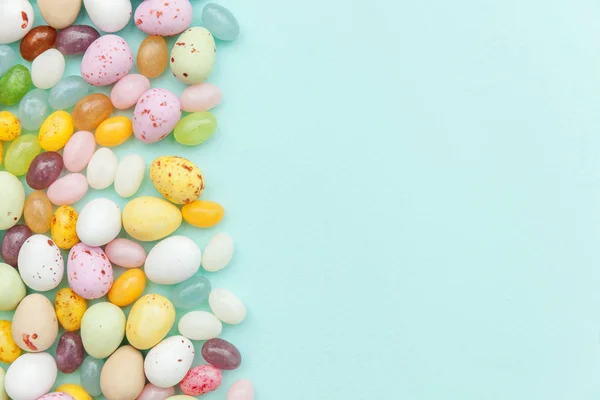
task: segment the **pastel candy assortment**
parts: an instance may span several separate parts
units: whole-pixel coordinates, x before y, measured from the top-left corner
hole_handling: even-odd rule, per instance
[[[166,138],[172,131],[181,148],[201,145],[217,133],[217,118],[212,111],[222,100],[220,87],[207,82],[215,65],[217,46],[214,39],[235,40],[241,32],[237,20],[226,7],[210,3],[202,9],[202,26],[192,26],[195,4],[187,0],[143,0],[36,0],[41,19],[34,24],[34,9],[28,0],[0,0],[0,106],[13,106],[16,111],[0,110],[0,162],[6,171],[0,171],[0,254],[0,311],[14,311],[12,321],[0,320],[0,361],[9,365],[6,373],[0,367],[0,400],[89,400],[100,395],[109,400],[186,400],[217,390],[223,381],[222,372],[239,368],[242,362],[241,352],[234,344],[219,338],[225,326],[239,324],[246,318],[246,306],[232,291],[213,287],[206,274],[224,269],[233,258],[234,246],[231,235],[219,232],[209,241],[198,241],[176,232],[185,220],[186,229],[212,229],[224,219],[225,208],[205,195],[205,176],[193,160],[176,155],[157,155],[151,163],[139,155],[113,149],[135,140],[149,146]],[[229,388],[228,400],[254,400],[252,383],[242,379]],[[168,67],[179,81],[191,86],[175,92],[157,86],[150,80],[162,76]],[[134,55],[129,44],[118,32],[129,26],[147,34]],[[79,372],[80,382],[56,385],[58,375]],[[63,77],[68,62],[81,59],[80,74]],[[74,26],[83,5],[93,25]],[[106,191],[108,199],[93,192],[94,199],[86,197],[90,189]],[[141,188],[147,172],[153,185]],[[141,189],[155,191],[144,196],[135,197]],[[168,297],[157,285],[170,285]],[[131,73],[135,55],[139,73]],[[140,242],[151,242],[148,254]],[[100,93],[96,87],[114,85]],[[66,274],[67,287],[59,288]],[[206,364],[198,365],[200,353]],[[178,36],[167,43],[166,37]]]

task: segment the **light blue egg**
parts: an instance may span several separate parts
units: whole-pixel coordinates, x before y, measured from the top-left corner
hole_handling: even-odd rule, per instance
[[[50,108],[48,102],[48,94],[46,91],[39,89],[34,89],[26,94],[20,101],[18,114],[22,128],[26,131],[37,131],[50,113]]]
[[[209,280],[202,276],[196,276],[177,285],[173,291],[171,299],[176,308],[187,309],[192,309],[202,304],[209,296],[211,289],[211,284]]]
[[[49,97],[49,103],[52,108],[56,110],[68,109],[76,105],[78,101],[89,93],[89,85],[85,82],[81,76],[72,75],[74,76],[68,76],[64,78],[55,86],[51,89]]]
[[[13,65],[17,64],[17,54],[12,48],[7,45],[0,45],[0,76],[4,75]]]
[[[202,20],[203,26],[211,32],[215,38],[226,41],[233,41],[239,36],[240,30],[239,24],[233,14],[226,8],[220,5],[213,3],[209,3],[204,8],[202,14]]]

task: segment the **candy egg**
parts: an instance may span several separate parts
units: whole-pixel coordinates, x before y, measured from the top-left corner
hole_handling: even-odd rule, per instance
[[[80,200],[84,196],[88,189],[88,183],[86,177],[79,173],[65,175],[56,181],[48,188],[47,195],[52,203],[59,206],[73,204]]]
[[[131,310],[127,320],[126,334],[128,342],[137,349],[143,350],[151,348],[160,342],[167,334],[170,330],[175,320],[175,309],[171,302],[165,297],[157,294],[149,294],[142,297],[136,301]]]
[[[191,161],[181,157],[173,156],[163,156],[154,160],[150,167],[150,177],[153,184],[158,191],[166,198],[170,201],[176,204],[187,204],[192,202],[198,198],[204,189],[204,181],[202,173],[198,167]]]
[[[104,365],[101,372],[100,383],[102,394],[109,400],[136,399],[140,394],[144,388],[145,382],[143,363],[143,356],[141,352],[130,346],[123,346],[110,356]]]
[[[222,332],[222,322],[214,315],[205,311],[193,311],[184,315],[179,321],[178,328],[180,334],[192,340],[208,340],[217,337]]]
[[[110,100],[106,95],[99,93],[94,93],[80,99],[75,106],[73,110],[73,121],[76,128],[80,130],[91,130],[97,128],[101,122],[105,120],[109,117],[113,110],[112,104]]]
[[[92,400],[92,397],[86,392],[84,388],[80,386],[75,384],[71,384],[67,383],[68,384],[63,384],[57,387],[55,391],[66,393],[72,396],[76,400]]]
[[[40,294],[35,293],[27,296],[20,302],[15,311],[12,322],[12,336],[14,341],[21,349],[31,352],[38,352],[47,350],[54,342],[58,333],[58,325],[56,316],[53,306],[47,298]]]
[[[37,399],[50,391],[57,377],[58,373],[57,367],[53,357],[49,353],[27,353],[22,355],[18,358],[9,366],[5,376],[4,385],[6,391],[12,400],[28,400]]]
[[[95,139],[93,133],[86,131],[78,131],[69,140],[65,146],[63,153],[63,159],[65,168],[72,172],[81,172],[88,164],[95,151]]]
[[[172,292],[171,299],[176,308],[189,309],[197,307],[207,300],[211,290],[211,283],[206,277],[198,275],[200,276],[195,276],[177,285]]]
[[[172,131],[177,124],[181,116],[181,108],[179,100],[175,94],[168,90],[164,89],[151,89],[143,94],[138,101],[134,110],[133,125],[133,130],[137,139],[145,143],[154,143],[163,139]]]
[[[23,213],[26,224],[30,228],[32,232],[39,234],[49,232],[52,216],[52,205],[47,196],[43,191],[33,191],[26,199]]]
[[[254,388],[252,382],[246,379],[240,379],[232,384],[227,394],[227,400],[254,400]]]
[[[82,210],[77,221],[77,234],[82,242],[91,246],[102,246],[108,243],[117,237],[121,229],[121,213],[120,209],[113,201],[102,198],[98,198],[89,202]]]
[[[111,96],[110,97],[113,104],[117,109],[126,109],[134,106],[142,95],[143,94],[150,89],[150,81],[144,75],[138,74],[129,74],[116,83],[111,92]]]
[[[50,108],[48,102],[48,94],[46,91],[39,89],[34,89],[27,93],[20,102],[18,113],[22,128],[27,131],[38,131],[44,121],[50,115]]]
[[[196,243],[189,238],[184,236],[172,236],[157,243],[149,253],[145,263],[145,272],[149,280],[155,283],[169,285],[182,282],[193,276],[198,270],[202,261],[201,252]]]
[[[112,263],[125,268],[135,268],[140,267],[144,264],[146,257],[145,249],[139,243],[126,239],[120,238],[112,241],[106,246],[105,251],[109,259]]]
[[[182,119],[181,119],[175,128],[174,134],[176,141],[184,145],[194,146],[202,143],[210,138],[216,130],[217,126],[217,121],[213,114],[207,111],[190,114]]]
[[[0,77],[0,104],[7,105],[16,105],[27,93],[30,90],[32,83],[31,75],[28,69],[22,65],[13,65],[6,73]],[[5,2],[8,0],[1,0]],[[16,4],[9,2],[9,4]],[[0,3],[1,5],[6,3]]]
[[[32,134],[24,134],[26,135],[21,135],[11,143],[6,152],[4,163],[5,165],[6,171],[16,176],[21,176],[26,174],[31,163],[36,156],[41,153],[42,149],[36,136]]]
[[[137,399],[138,400],[164,400],[171,396],[173,396],[175,392],[175,387],[165,388],[160,388],[148,382],[144,388],[144,389]]]
[[[203,200],[196,200],[187,204],[182,207],[182,214],[185,221],[194,226],[201,228],[209,228],[215,226],[223,219],[225,211],[221,205],[215,202]]]
[[[246,308],[239,298],[232,292],[226,289],[217,288],[212,290],[209,296],[209,305],[213,313],[222,321],[228,324],[239,324],[246,318]]]
[[[137,55],[137,66],[140,73],[148,78],[158,78],[164,71],[168,64],[168,48],[165,39],[160,36],[148,36],[141,42]]]
[[[62,29],[72,25],[75,21],[80,11],[82,0],[37,0],[38,7],[43,19],[51,26],[57,29]]]
[[[222,91],[215,85],[208,83],[202,83],[200,84],[187,87],[181,94],[180,99],[182,105],[183,111],[190,112],[200,112],[207,111],[217,106],[221,102],[222,96]]]
[[[80,329],[83,316],[87,309],[87,301],[69,288],[63,288],[57,292],[55,300],[56,313],[58,321],[63,328],[67,331],[75,331]]]
[[[14,310],[22,299],[25,297],[26,291],[25,286],[17,270],[8,264],[0,263],[0,311],[5,311]]]
[[[20,40],[30,31],[33,26],[34,20],[34,11],[28,0],[1,0],[0,5],[2,12],[0,15],[0,44],[8,44]]]
[[[205,270],[211,272],[216,272],[226,267],[232,259],[234,248],[234,243],[232,237],[226,233],[219,233],[210,240],[204,251],[204,255],[202,265]]]
[[[185,31],[177,40],[171,52],[170,66],[172,71],[176,78],[185,83],[191,85],[198,84],[204,82],[212,72],[216,57],[216,48],[213,36],[206,28],[200,27],[194,27]]]
[[[8,396],[5,389],[4,390],[5,372],[4,368],[0,367],[0,400],[9,400]]]
[[[105,86],[116,82],[123,77],[128,74],[133,66],[133,59],[131,50],[128,44],[122,37],[115,35],[105,35],[94,41],[85,52],[81,66],[81,75],[88,83],[94,86]],[[102,7],[113,17],[114,11],[109,7],[107,7],[106,0],[93,0]]]
[[[53,27],[47,26],[37,26],[28,32],[21,41],[20,46],[20,53],[23,58],[24,59],[31,62],[38,56],[47,50],[53,48],[57,35],[57,31]]]
[[[58,34],[56,40],[56,48],[65,55],[83,54],[94,41],[100,37],[100,33],[94,28],[88,25],[73,25],[61,30]]]
[[[11,363],[21,355],[22,351],[16,344],[12,338],[11,327],[11,322],[6,320],[0,320],[0,362],[7,363]],[[4,373],[4,370],[1,371]]]
[[[185,395],[192,396],[199,396],[214,391],[221,385],[222,379],[222,374],[218,369],[211,365],[204,365],[200,366],[197,366],[189,370],[180,383],[180,389]]]
[[[62,149],[66,144],[74,132],[74,127],[73,120],[70,114],[64,111],[60,110],[51,114],[43,123],[40,129],[38,138],[40,146],[47,151],[56,151]]]
[[[145,170],[145,162],[142,156],[131,154],[123,158],[118,165],[114,184],[115,190],[119,196],[126,198],[133,196],[139,189],[143,181]]]
[[[30,187],[36,190],[42,190],[47,188],[58,179],[63,168],[64,163],[61,155],[55,152],[49,151],[40,154],[33,159],[28,170],[26,180]]]
[[[0,111],[0,140],[5,141],[9,141],[13,140],[17,138],[21,132],[21,125],[19,119],[13,114],[8,111]]]
[[[23,244],[33,233],[26,225],[16,225],[6,231],[2,239],[0,250],[0,254],[6,263],[16,268],[18,267],[18,254]]]
[[[112,266],[104,253],[100,247],[92,247],[82,243],[77,243],[70,251],[67,264],[67,273],[69,285],[75,293],[84,298],[89,300],[99,298],[107,294],[113,282],[113,271]]]
[[[63,277],[64,271],[64,262],[60,250],[53,241],[44,235],[36,234],[27,239],[20,250],[18,259],[19,267],[19,272],[23,281],[27,286],[36,291],[47,291],[56,288],[60,283]]]
[[[164,388],[172,387],[181,381],[191,367],[193,362],[195,353],[193,344],[186,338],[182,336],[173,336],[163,340],[149,351],[145,358],[144,365],[145,374],[148,380],[157,387]]]
[[[135,12],[134,20],[139,29],[148,35],[171,36],[179,34],[188,28],[192,22],[193,16],[192,6],[188,0],[170,0],[166,2],[163,0],[146,0],[139,5]]]
[[[51,221],[51,232],[52,238],[58,247],[64,250],[69,250],[80,241],[77,235],[76,229],[76,225],[78,218],[78,213],[72,206],[61,206],[55,211]]]
[[[104,361],[89,356],[85,358],[83,363],[80,369],[80,376],[82,387],[92,396],[98,396],[101,394],[100,381],[100,376],[104,363]]]
[[[109,148],[103,147],[96,151],[90,160],[87,169],[87,179],[90,186],[95,189],[104,189],[113,184],[116,174],[118,163],[117,156]]]
[[[146,277],[143,271],[140,269],[134,268],[136,269],[130,269],[126,271],[118,278],[116,280],[112,286],[108,294],[108,298],[110,302],[120,307],[124,307],[130,305],[141,296],[144,290],[146,282]]]
[[[86,354],[80,336],[73,332],[66,332],[61,335],[56,350],[56,362],[59,370],[64,373],[73,373],[82,363]]]
[[[74,399],[70,394],[59,392],[53,392],[45,395],[39,398],[38,400],[74,400]]]
[[[205,360],[212,365],[222,370],[233,370],[238,368],[241,364],[242,359],[239,350],[234,345],[227,341],[219,338],[214,338],[205,342],[202,347],[202,355]]]
[[[108,357],[118,348],[124,337],[126,318],[122,310],[114,304],[106,302],[102,302],[93,305],[85,313],[82,321],[81,330],[81,334],[85,351],[93,357],[100,359]]]
[[[64,73],[65,67],[65,59],[62,53],[55,49],[52,48],[45,51],[34,59],[32,64],[31,71],[32,81],[35,86],[41,89],[48,89],[54,87],[61,79]]]
[[[109,33],[116,32],[124,28],[127,24],[132,14],[132,6],[130,0],[84,0],[84,4],[87,12],[94,25],[103,31]]]
[[[154,197],[146,196],[136,198],[128,202],[123,211],[123,226],[127,233],[135,239],[141,241],[152,241],[159,240],[171,234],[178,229],[182,221],[181,211],[172,204],[164,200]]]
[[[79,76],[74,75],[72,76],[67,76],[60,81],[51,89],[48,100],[51,107],[56,110],[71,108],[76,105],[79,100],[87,95],[89,91],[89,85]]]
[[[128,117],[122,116],[115,116],[117,117],[108,118],[100,124],[96,130],[95,135],[96,142],[101,146],[109,146],[107,147],[117,146],[125,142],[131,135],[133,131],[132,128],[132,122]]]
[[[3,190],[0,193],[0,230],[6,230],[16,225],[22,214],[25,200],[25,192],[22,183],[12,174],[4,171],[0,171],[0,186]]]

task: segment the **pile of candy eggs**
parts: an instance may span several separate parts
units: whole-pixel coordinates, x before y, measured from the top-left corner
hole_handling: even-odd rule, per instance
[[[193,239],[177,232],[179,228],[203,230],[218,226],[224,217],[224,208],[216,202],[202,197],[207,182],[198,164],[180,155],[159,155],[161,140],[176,140],[182,149],[208,142],[217,130],[217,120],[211,110],[221,102],[221,89],[206,81],[214,70],[219,40],[236,40],[240,27],[230,11],[214,3],[203,7],[201,26],[193,26],[193,5],[187,0],[147,0],[133,4],[128,0],[38,0],[34,6],[26,0],[0,0],[4,11],[0,17],[0,169],[0,275],[0,311],[14,311],[11,321],[0,320],[0,362],[7,364],[7,369],[0,368],[0,399],[29,400],[43,399],[82,400],[102,395],[109,400],[142,400],[187,399],[218,390],[224,374],[241,366],[243,356],[235,345],[219,337],[224,330],[245,320],[247,307],[230,289],[212,287],[209,276],[229,266],[234,254],[234,241],[228,233],[215,233],[202,250]],[[253,400],[253,383],[242,378],[227,390],[227,400]],[[140,154],[121,152],[132,140],[149,147],[154,156],[149,166]],[[120,30],[138,29],[148,36],[137,46],[131,46]],[[177,93],[155,84],[168,77],[187,86]],[[57,378],[78,371],[79,381],[56,386]],[[81,66],[78,74],[64,76],[73,60]],[[145,194],[143,180],[150,179],[153,189]],[[88,192],[106,190],[88,202]]]

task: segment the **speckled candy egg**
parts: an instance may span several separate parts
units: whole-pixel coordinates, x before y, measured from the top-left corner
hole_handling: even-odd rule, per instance
[[[54,359],[49,353],[37,353],[35,354],[24,354],[12,363],[9,367],[6,373],[4,385],[7,393],[10,398],[14,400],[32,400],[37,399],[50,391],[56,380],[58,373],[57,367]]]
[[[113,282],[113,269],[107,257],[101,248],[89,246],[83,243],[79,243],[71,249],[68,257],[67,268],[68,282],[73,291],[82,297],[89,300],[99,298],[107,294]]]
[[[183,394],[190,396],[199,396],[214,391],[221,385],[222,379],[221,371],[211,365],[204,365],[200,366],[197,366],[189,370],[188,372],[180,383],[180,389]]]
[[[153,161],[150,168],[150,177],[153,184],[158,191],[168,200],[176,204],[187,204],[196,200],[202,193],[204,189],[204,179],[201,171],[194,163],[187,159],[175,156],[162,156]]]
[[[52,392],[40,397],[36,400],[75,400],[71,395],[63,392]]]
[[[75,331],[80,329],[83,316],[87,309],[87,301],[83,298],[75,293],[71,288],[63,288],[58,291],[56,295],[55,302],[56,315],[61,326],[67,331]]]
[[[58,323],[54,308],[48,299],[44,296],[38,293],[34,293],[27,296],[22,300],[16,309],[12,321],[12,335],[13,339],[18,346],[25,351],[34,352],[44,351],[51,347],[57,337],[58,331]]]
[[[133,59],[131,50],[125,39],[116,35],[105,35],[94,41],[85,52],[81,65],[81,76],[90,84],[94,86],[105,86],[116,82],[129,73],[133,65]]]
[[[19,271],[24,283],[30,288],[37,291],[48,291],[57,287],[60,283],[63,277],[64,271],[64,262],[60,250],[53,241],[44,235],[36,234],[27,239],[21,248],[18,259]]]
[[[79,242],[76,230],[76,225],[78,217],[77,211],[72,206],[61,206],[55,211],[51,221],[51,234],[54,241],[59,248],[67,250],[70,249]]]
[[[23,185],[15,176],[8,172],[0,171],[0,188],[3,188],[0,192],[0,230],[6,230],[16,225],[22,214],[25,200],[25,193]]]
[[[8,44],[20,40],[30,31],[33,26],[34,20],[34,12],[31,4],[26,0],[0,0],[0,5],[2,12],[0,15],[0,44]]]
[[[213,36],[206,28],[200,27],[194,27],[185,31],[177,40],[171,52],[170,64],[171,70],[175,77],[186,84],[192,85],[204,82],[212,72],[216,57],[216,48]]]
[[[133,130],[136,138],[145,143],[153,143],[164,139],[174,128],[177,124],[181,116],[181,105],[177,96],[169,90],[163,89],[151,89],[143,94],[138,101],[134,110],[133,125]]]
[[[148,380],[157,387],[164,388],[172,387],[181,381],[192,365],[195,353],[193,343],[188,339],[179,335],[166,338],[150,350],[145,359],[144,366],[145,373]]]
[[[192,6],[188,0],[146,0],[140,4],[136,10],[134,17],[135,22],[139,29],[149,35],[170,36],[179,34],[189,27],[192,21],[193,15]]]

